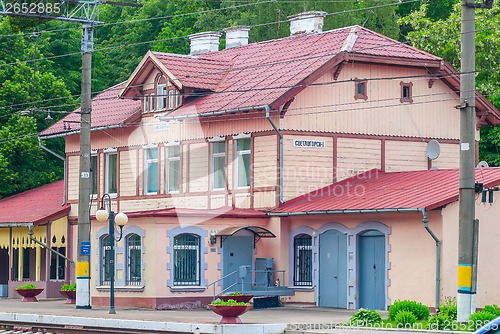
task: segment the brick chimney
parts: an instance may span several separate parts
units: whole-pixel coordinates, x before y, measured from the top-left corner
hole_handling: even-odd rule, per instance
[[[290,36],[300,36],[314,34],[319,33],[323,31],[323,19],[326,15],[326,12],[318,11],[307,11],[309,12],[304,12],[294,15],[287,17],[290,22]]]
[[[220,32],[216,32],[210,31],[212,32],[204,32],[193,34],[188,36],[190,40],[190,55],[197,55],[206,53],[211,52],[218,51],[219,45],[219,41],[221,34]]]
[[[250,27],[246,26],[235,26],[233,27],[225,28],[224,31],[226,34],[226,49],[249,44],[248,43]]]

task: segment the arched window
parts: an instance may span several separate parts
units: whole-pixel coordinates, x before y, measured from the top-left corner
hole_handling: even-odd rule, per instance
[[[109,235],[101,237],[101,272],[100,270],[101,275],[100,280],[102,285],[109,285],[111,278],[111,263],[110,265],[111,257],[111,247],[113,240]]]
[[[312,286],[312,236],[305,234],[298,234],[294,239],[294,286]]]
[[[141,255],[142,251],[141,242],[141,237],[137,234],[131,234],[127,237],[126,241],[127,267],[127,276],[126,285],[140,285],[142,280],[142,259]]]
[[[200,236],[193,234],[183,233],[174,237],[174,252],[173,256],[174,276],[173,274],[174,282],[174,286],[200,286]]]

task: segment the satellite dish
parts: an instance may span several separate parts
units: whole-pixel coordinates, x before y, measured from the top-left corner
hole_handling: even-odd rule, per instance
[[[485,161],[480,161],[477,166],[479,168],[485,168],[489,167],[488,163]]]
[[[438,141],[436,140],[432,140],[428,142],[426,152],[427,150],[427,153],[428,159],[433,160],[437,159],[439,157],[440,153],[440,145]]]

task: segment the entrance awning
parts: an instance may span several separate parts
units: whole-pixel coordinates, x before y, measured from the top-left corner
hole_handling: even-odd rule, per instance
[[[217,233],[216,236],[220,236],[222,241],[226,238],[235,234],[240,231],[245,230],[252,232],[254,236],[254,245],[262,238],[276,238],[276,235],[269,230],[263,227],[259,226],[233,226],[235,227],[230,227],[223,230]]]

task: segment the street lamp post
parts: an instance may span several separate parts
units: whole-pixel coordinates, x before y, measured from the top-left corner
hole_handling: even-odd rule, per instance
[[[104,194],[101,199],[101,207],[96,213],[96,219],[100,222],[104,222],[109,221],[109,237],[111,241],[109,262],[110,268],[110,301],[109,314],[116,314],[115,308],[114,297],[115,266],[115,249],[114,245],[115,241],[119,242],[122,238],[122,233],[124,225],[128,222],[128,218],[125,213],[121,212],[115,215],[114,211],[112,209],[111,198],[109,194]],[[118,239],[115,239],[115,222],[119,228],[119,235]],[[108,203],[108,210],[105,209],[104,201],[107,199]]]

